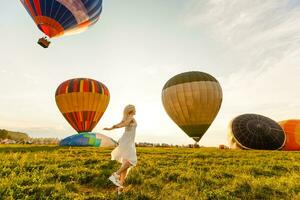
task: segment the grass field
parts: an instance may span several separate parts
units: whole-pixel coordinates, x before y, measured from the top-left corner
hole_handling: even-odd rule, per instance
[[[107,178],[114,171],[118,168],[119,164],[114,161],[110,161],[110,155],[111,149],[91,148],[65,148],[54,146],[0,146],[0,199],[141,199],[170,199],[174,200],[179,199],[294,199],[300,199],[300,153],[295,152],[220,150],[212,148],[189,149],[185,148],[138,148],[138,165],[132,169],[126,182],[126,190],[120,195],[116,195],[116,189]]]

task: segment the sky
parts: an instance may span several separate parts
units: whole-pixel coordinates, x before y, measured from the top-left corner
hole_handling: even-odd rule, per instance
[[[95,79],[105,84],[110,90],[111,98],[108,108],[94,131],[118,139],[125,130],[119,129],[109,132],[101,129],[121,121],[123,109],[127,104],[136,104],[137,112],[136,119],[138,123],[136,142],[147,142],[177,144],[188,144],[193,142],[166,114],[161,101],[161,90],[167,80],[179,73],[190,71],[202,71],[210,74],[217,78],[223,88],[223,102],[216,119],[200,141],[200,145],[215,146],[227,143],[227,124],[236,116],[247,113],[262,114],[277,121],[300,117],[300,0],[230,0],[155,0],[149,1],[133,0],[129,1],[117,0],[104,0],[101,20],[94,26],[82,34],[54,39],[49,49],[44,49],[36,44],[37,39],[43,36],[19,1],[3,0],[1,4],[0,21],[0,56],[0,129],[26,132],[32,137],[55,137],[61,139],[76,133],[59,112],[55,102],[55,90],[61,82],[72,78],[83,77]]]

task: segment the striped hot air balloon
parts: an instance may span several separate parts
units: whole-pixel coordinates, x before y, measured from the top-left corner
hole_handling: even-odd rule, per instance
[[[233,119],[230,123],[228,129],[228,138],[229,144],[232,149],[242,149],[265,150],[277,150],[282,148],[285,142],[286,138],[284,132],[277,122],[271,119],[261,115],[255,114],[243,114]]]
[[[179,74],[169,79],[163,88],[162,93],[162,101],[166,111],[170,117],[186,134],[197,142],[199,142],[201,138],[210,126],[219,111],[222,101],[222,90],[218,81],[212,76],[204,72],[192,71]]]
[[[284,147],[283,150],[290,151],[299,151],[300,149],[300,120],[294,119],[289,119],[291,120],[287,120],[279,122],[279,124],[283,129],[286,135],[286,142]]]
[[[101,118],[105,111],[108,105],[110,97],[109,91],[105,85],[95,80],[90,79],[86,78],[77,78],[68,80],[60,84],[56,91],[55,97],[57,106],[65,118],[69,123],[78,133],[85,132],[91,132]]]
[[[63,35],[72,34],[84,31],[86,29],[90,26],[96,23],[100,17],[102,10],[102,0],[20,0],[23,5],[29,14],[32,18],[39,29],[46,35],[50,38],[58,37]],[[45,43],[45,48],[48,47]]]

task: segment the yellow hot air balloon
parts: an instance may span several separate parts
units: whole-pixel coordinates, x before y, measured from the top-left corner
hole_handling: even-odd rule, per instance
[[[57,105],[59,109],[65,118],[75,130],[79,133],[88,132],[92,131],[104,113],[108,105],[110,97],[109,91],[105,85],[95,80],[90,79],[86,78],[77,78],[68,80],[59,85],[56,91],[55,97]]]
[[[199,142],[201,138],[210,126],[217,114],[221,106],[222,100],[222,90],[218,81],[212,76],[204,72],[192,71],[179,74],[171,78],[164,86],[162,92],[162,101],[166,111],[170,117],[188,136],[193,138],[197,142]]]

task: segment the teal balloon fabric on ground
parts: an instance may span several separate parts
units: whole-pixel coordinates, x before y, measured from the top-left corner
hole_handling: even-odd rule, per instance
[[[110,138],[102,134],[96,133],[89,133],[85,132],[85,133],[76,134],[68,137],[60,141],[60,146],[80,146],[99,147],[113,147],[117,146],[117,142]]]

